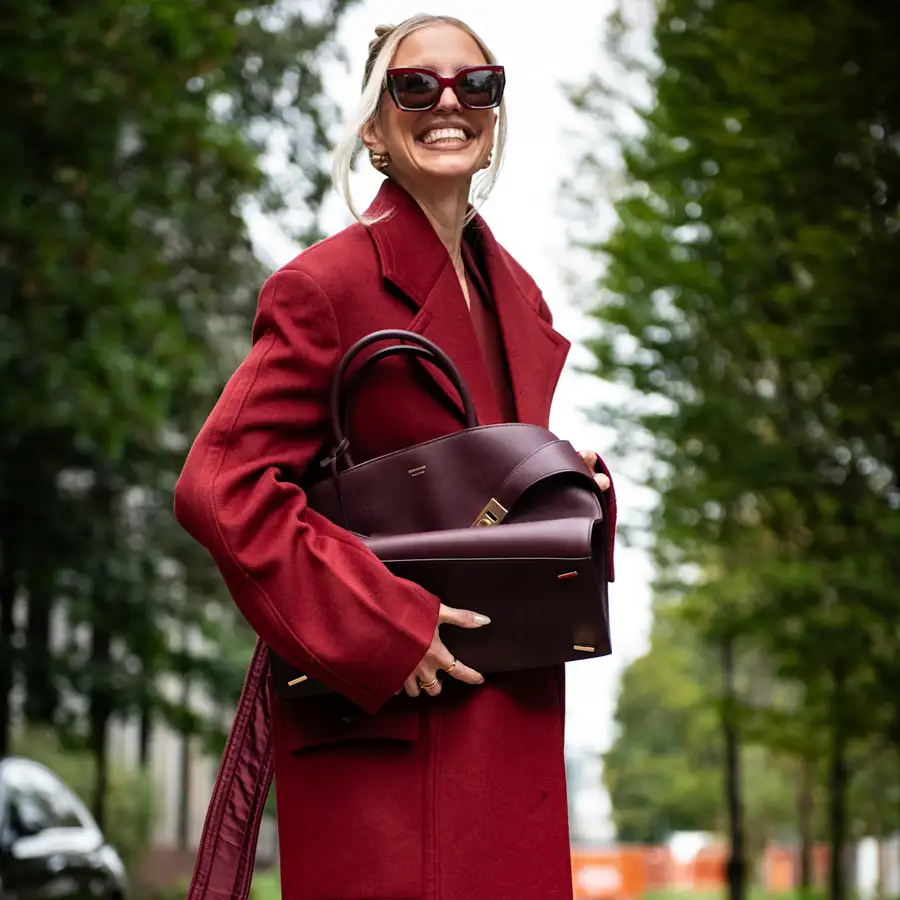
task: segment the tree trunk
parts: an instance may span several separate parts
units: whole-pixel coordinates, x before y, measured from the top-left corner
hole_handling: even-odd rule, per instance
[[[836,664],[833,670],[834,687],[832,711],[832,739],[828,786],[828,813],[830,848],[829,885],[829,900],[845,900],[846,890],[844,864],[847,822],[847,810],[846,806],[848,785],[847,748],[845,697],[845,673],[841,664]]]
[[[876,880],[874,893],[876,900],[884,900],[885,896],[885,859],[886,841],[885,826],[883,816],[879,816],[877,826],[874,836],[876,843]]]
[[[9,754],[11,750],[12,693],[14,674],[13,660],[14,616],[14,606],[17,592],[18,560],[17,532],[12,509],[7,503],[0,507],[0,758]]]
[[[725,784],[731,847],[726,870],[730,900],[744,900],[746,879],[745,841],[744,836],[741,782],[739,737],[735,721],[734,656],[734,642],[729,638],[722,647],[723,685],[722,719],[725,753]]]
[[[108,736],[108,726],[112,713],[113,705],[109,681],[111,636],[109,630],[95,623],[92,634],[90,706],[89,710],[91,750],[95,760],[95,778],[92,802],[92,813],[101,829],[106,826],[106,807],[109,779]]]
[[[139,766],[142,772],[147,772],[149,767],[150,755],[150,743],[152,731],[152,716],[150,698],[145,696],[141,701],[140,708],[139,737]]]
[[[186,729],[181,736],[180,759],[180,787],[178,817],[178,847],[183,850],[188,848],[189,842],[190,793],[191,787],[191,735]],[[185,711],[189,709],[190,693],[190,679],[184,674],[182,700]]]
[[[28,578],[28,609],[25,650],[22,667],[25,685],[25,718],[30,724],[47,725],[52,724],[57,705],[56,687],[53,675],[53,660],[51,655],[50,636],[54,589],[52,576],[48,579],[45,569]]]
[[[806,894],[810,891],[812,886],[813,800],[813,770],[812,762],[807,756],[801,760],[800,781],[798,793],[798,816],[799,856],[798,877],[796,886],[799,891]]]

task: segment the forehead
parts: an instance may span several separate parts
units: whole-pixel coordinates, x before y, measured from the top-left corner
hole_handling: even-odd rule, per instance
[[[472,36],[455,26],[448,23],[439,23],[417,30],[402,40],[399,45],[391,65],[395,67],[424,67],[432,69],[443,75],[452,75],[465,66],[486,64],[487,60]]]

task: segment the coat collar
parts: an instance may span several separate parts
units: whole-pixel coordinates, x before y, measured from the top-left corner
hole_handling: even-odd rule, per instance
[[[482,425],[501,421],[500,408],[450,256],[416,201],[395,182],[387,178],[366,215],[375,215],[389,209],[392,215],[368,227],[380,260],[383,278],[399,289],[418,311],[408,329],[431,339],[454,360],[471,392]],[[511,379],[518,421],[547,426],[552,396],[570,344],[537,314],[538,291],[531,281],[513,270],[514,264],[479,215],[466,228],[466,239],[484,264],[484,273],[494,300]],[[422,363],[461,415],[462,405],[447,377],[430,366]]]

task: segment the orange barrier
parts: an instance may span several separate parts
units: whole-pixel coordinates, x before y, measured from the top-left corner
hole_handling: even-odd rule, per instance
[[[726,885],[727,845],[717,844],[701,848],[691,859],[677,861],[665,846],[621,845],[600,849],[572,848],[572,862],[575,900],[636,900],[649,892],[671,889],[691,893],[722,891]],[[790,892],[796,883],[798,860],[796,847],[771,845],[764,852],[758,872],[760,886],[769,893]],[[813,885],[820,886],[826,882],[829,856],[827,846],[817,844],[812,851]]]
[[[577,900],[627,900],[641,896],[645,890],[644,868],[641,864],[641,856],[637,856],[638,862],[635,866],[635,854],[626,852],[625,848],[616,847],[603,851],[583,852],[573,851],[572,856],[574,895]]]
[[[770,892],[790,892],[799,881],[799,850],[796,846],[770,845],[765,850],[762,860],[760,879],[764,888]],[[830,854],[828,845],[818,844],[811,847],[812,883],[815,887],[823,886],[827,883]]]
[[[663,847],[638,845],[619,845],[600,850],[573,850],[572,857],[575,900],[633,900],[648,892],[663,889],[672,885],[675,874],[673,861],[667,849]]]

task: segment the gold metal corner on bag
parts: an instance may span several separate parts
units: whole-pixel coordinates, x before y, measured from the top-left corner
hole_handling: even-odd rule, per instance
[[[508,513],[508,510],[504,507],[495,499],[491,499],[475,520],[472,527],[490,527],[501,523]]]
[[[586,645],[574,644],[573,649],[580,652],[587,652],[591,653],[595,652],[595,647]]]
[[[295,686],[308,680],[308,675],[303,675],[299,677],[289,681],[288,684],[289,687]]]

